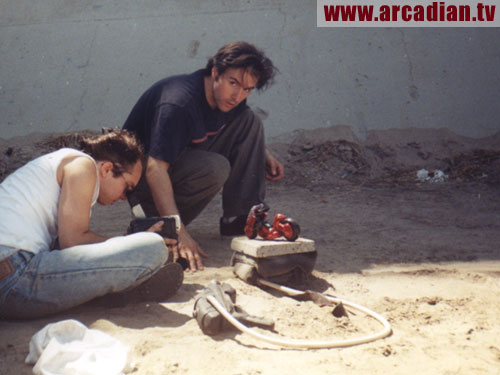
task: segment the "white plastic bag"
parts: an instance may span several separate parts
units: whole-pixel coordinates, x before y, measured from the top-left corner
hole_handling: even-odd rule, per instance
[[[30,351],[25,361],[29,364],[35,364],[32,372],[36,375],[121,375],[128,367],[128,349],[119,341],[103,332],[93,329],[89,329],[76,320],[65,320],[60,322],[49,324],[33,336],[30,342]]]

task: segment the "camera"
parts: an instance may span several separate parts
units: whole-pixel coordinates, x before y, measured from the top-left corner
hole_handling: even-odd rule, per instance
[[[160,221],[163,221],[163,226],[160,232],[157,232],[163,237],[173,239],[178,239],[178,233],[180,229],[180,217],[177,215],[172,215],[170,216],[163,216],[140,218],[136,218],[131,221],[127,230],[127,234],[135,233],[138,232],[147,231],[151,226]]]
[[[142,218],[136,218],[131,221],[127,230],[127,234],[146,231],[153,225],[159,221],[163,221],[163,226],[160,232],[158,232],[162,237],[172,239],[178,239],[178,233],[180,229],[181,224],[179,215],[172,215],[170,216],[161,216]],[[176,260],[183,268],[185,271],[189,266],[189,261],[186,259],[181,257]],[[169,258],[171,262],[171,255],[173,254],[169,253]]]

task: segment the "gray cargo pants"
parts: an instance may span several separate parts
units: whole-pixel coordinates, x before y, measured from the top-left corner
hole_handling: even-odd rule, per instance
[[[169,169],[169,174],[172,182],[176,204],[179,210],[182,221],[186,225],[196,218],[223,186],[223,216],[229,217],[234,216],[247,215],[249,210],[254,205],[265,201],[265,149],[264,132],[261,120],[255,114],[251,109],[247,108],[230,123],[226,125],[212,138],[202,144],[185,149]],[[149,188],[143,176],[136,188],[128,197],[130,207],[141,204],[146,216],[158,216]]]

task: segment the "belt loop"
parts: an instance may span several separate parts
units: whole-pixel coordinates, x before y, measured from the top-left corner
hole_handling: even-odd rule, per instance
[[[9,258],[5,258],[4,260],[0,261],[0,281],[4,280],[5,279],[14,273],[15,269],[11,262]]]

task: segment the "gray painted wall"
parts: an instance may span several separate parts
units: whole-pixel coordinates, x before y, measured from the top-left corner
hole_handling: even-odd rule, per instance
[[[317,29],[316,24],[316,1],[312,0],[102,0],[98,1],[82,0],[0,0],[0,138],[7,138],[37,131],[68,131],[99,128],[103,126],[121,126],[138,97],[154,82],[168,75],[189,72],[204,66],[207,60],[221,45],[234,40],[247,40],[264,49],[281,71],[276,84],[262,94],[252,94],[248,102],[267,114],[266,130],[268,137],[301,128],[309,129],[334,125],[350,125],[360,137],[372,129],[407,128],[448,128],[462,135],[484,137],[500,131],[500,29],[413,28],[409,29],[369,28]]]

